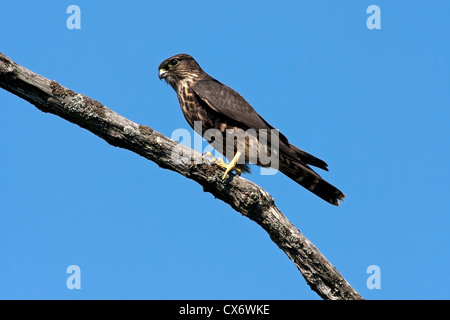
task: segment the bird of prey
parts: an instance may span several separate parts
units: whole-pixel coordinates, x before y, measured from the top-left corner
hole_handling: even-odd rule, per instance
[[[265,167],[274,167],[271,163],[262,163],[258,157],[263,153],[261,147],[249,148],[255,141],[258,146],[265,144],[267,152],[278,157],[276,168],[290,178],[324,200],[336,206],[346,197],[341,191],[326,181],[313,170],[309,165],[328,171],[327,164],[323,161],[291,144],[285,136],[278,131],[259,115],[255,110],[239,93],[215,79],[206,73],[194,59],[189,54],[178,54],[163,61],[158,67],[160,79],[164,79],[175,90],[184,116],[191,127],[229,160],[229,165],[225,164],[222,159],[216,160],[210,155],[218,165],[226,169],[223,179],[227,177],[228,173],[232,170],[239,174],[243,171],[249,172],[247,164],[252,157],[256,156],[255,164]],[[223,134],[223,139],[205,137],[208,129],[215,129]],[[245,139],[241,139],[241,143],[236,142],[236,137],[227,133],[240,132],[249,132],[253,130],[253,134],[245,135]],[[264,135],[259,134],[264,130],[278,133],[275,138],[270,134]],[[201,126],[195,125],[196,122],[201,122]],[[226,144],[225,149],[222,144]]]

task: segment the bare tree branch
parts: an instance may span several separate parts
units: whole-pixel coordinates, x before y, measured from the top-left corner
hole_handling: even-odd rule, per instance
[[[231,175],[224,183],[221,179],[223,171],[197,152],[179,144],[147,126],[137,124],[107,108],[100,103],[84,95],[76,93],[17,64],[0,52],[0,87],[26,100],[42,111],[54,114],[92,132],[112,145],[132,151],[154,162],[163,168],[174,171],[202,185],[206,191],[228,204],[234,209],[260,225],[295,264],[312,290],[324,299],[340,300],[338,299],[358,300],[363,299],[348,283],[337,270],[299,230],[293,226],[274,204],[274,199],[264,190],[257,185],[241,177]]]

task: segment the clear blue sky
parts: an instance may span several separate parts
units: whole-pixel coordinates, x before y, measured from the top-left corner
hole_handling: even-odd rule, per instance
[[[340,208],[332,207],[282,175],[262,176],[255,172],[247,177],[267,190],[290,221],[314,243],[355,289],[368,299],[449,299],[450,145],[450,75],[449,1],[200,1],[3,1],[0,13],[0,51],[26,67],[77,92],[86,94],[126,117],[170,136],[175,129],[188,128],[171,87],[158,80],[157,65],[169,56],[182,52],[192,54],[208,73],[241,93],[268,121],[283,132],[291,142],[328,162],[330,171],[322,176],[346,192],[347,199]],[[126,150],[113,147],[89,132],[52,115],[42,113],[32,105],[0,89],[0,298],[38,299],[317,299],[294,265],[261,228],[180,175],[166,170]],[[66,8],[73,3],[81,8],[81,30],[68,30]],[[366,7],[374,4],[381,8],[381,30],[368,30]],[[68,290],[66,283],[68,265],[81,267],[81,290]],[[368,266],[377,264],[381,271],[381,289],[369,290],[366,285]]]

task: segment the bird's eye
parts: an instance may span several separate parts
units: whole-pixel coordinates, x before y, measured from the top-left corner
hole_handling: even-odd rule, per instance
[[[177,59],[173,59],[169,61],[168,66],[169,67],[173,67],[179,64],[179,60]]]

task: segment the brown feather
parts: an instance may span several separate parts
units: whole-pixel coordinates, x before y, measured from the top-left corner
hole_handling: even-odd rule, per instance
[[[326,201],[334,205],[339,205],[339,200],[343,200],[345,196],[341,191],[323,179],[308,166],[311,165],[328,171],[326,162],[292,145],[282,133],[278,132],[278,141],[273,141],[269,131],[276,129],[259,115],[256,111],[238,92],[216,80],[203,71],[197,62],[190,56],[186,54],[179,54],[165,60],[159,65],[160,74],[173,88],[177,94],[182,111],[187,121],[202,137],[207,129],[219,129],[223,134],[224,142],[226,138],[225,128],[231,128],[244,130],[253,129],[257,131],[268,130],[267,141],[269,148],[278,142],[279,152],[279,170],[293,180]],[[245,161],[250,160],[248,142],[245,140],[245,152],[243,156]],[[249,171],[248,166],[239,162],[238,167],[244,171]],[[231,158],[233,157],[238,147],[231,142],[232,153]],[[201,129],[194,127],[195,121],[202,121]],[[214,147],[214,141],[207,141],[211,143]],[[255,139],[261,139],[260,134]],[[230,155],[225,155],[230,161]],[[260,162],[256,164],[263,166]],[[258,148],[258,157],[260,152]]]

